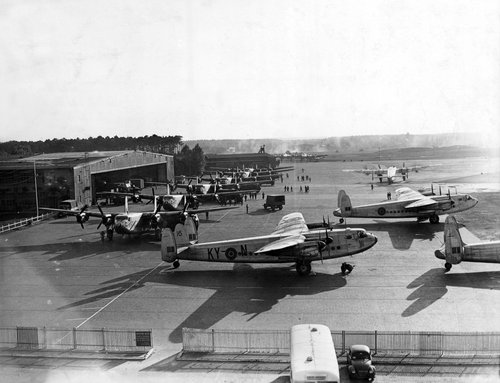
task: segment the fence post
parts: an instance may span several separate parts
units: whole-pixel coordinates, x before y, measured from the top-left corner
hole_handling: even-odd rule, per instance
[[[345,330],[342,330],[342,354],[346,353],[345,352]]]
[[[374,354],[377,354],[377,350],[378,344],[377,345],[378,337],[378,332],[376,329],[374,332],[374,338],[375,336],[374,343]]]
[[[106,343],[105,328],[102,328],[102,337],[103,351],[106,351]]]
[[[77,349],[77,331],[76,327],[73,327],[73,333],[72,331],[73,337],[73,349]]]
[[[216,352],[215,351],[215,336],[214,329],[211,330],[212,338],[212,353]]]

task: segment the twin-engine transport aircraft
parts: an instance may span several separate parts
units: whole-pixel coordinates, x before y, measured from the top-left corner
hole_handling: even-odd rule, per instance
[[[167,228],[162,230],[161,251],[162,260],[173,264],[174,269],[179,267],[179,259],[214,262],[251,263],[286,263],[295,262],[297,272],[301,275],[308,275],[311,270],[311,262],[342,257],[362,252],[375,245],[377,238],[372,234],[363,229],[325,229],[309,230],[301,213],[295,212],[283,217],[276,228],[270,235],[205,243],[197,243],[186,241],[181,241]],[[342,271],[344,271],[346,266],[352,271],[352,266],[343,264]]]
[[[378,178],[381,184],[385,179],[390,185],[397,180],[396,178],[400,177],[404,182],[408,178],[411,171],[418,172],[419,169],[424,168],[424,166],[420,166],[406,167],[404,162],[403,167],[399,168],[395,166],[385,167],[379,164],[377,169],[345,169],[342,171],[349,172],[353,172],[362,173],[366,175],[371,175],[372,181],[376,178]]]
[[[344,218],[348,217],[367,218],[409,218],[416,217],[419,223],[428,219],[432,223],[439,223],[439,215],[446,214],[450,214],[470,209],[478,203],[478,200],[466,194],[449,194],[438,196],[425,196],[407,187],[396,189],[395,199],[373,204],[353,206],[349,197],[343,189],[338,193],[338,207],[333,213],[335,216]]]
[[[155,203],[155,208],[153,212],[128,212],[128,198],[125,198],[125,213],[104,213],[98,204],[99,213],[85,211],[88,207],[86,204],[80,211],[75,212],[62,209],[44,208],[41,209],[52,211],[63,212],[66,214],[75,216],[78,223],[84,228],[84,223],[88,221],[90,217],[102,218],[97,228],[99,229],[103,224],[106,229],[105,232],[109,240],[113,240],[113,233],[137,236],[149,233],[154,233],[158,241],[161,236],[161,228],[167,228],[178,235],[178,233],[187,231],[190,240],[197,240],[198,216],[185,211],[173,211],[159,212],[160,206]]]
[[[470,262],[500,263],[500,240],[494,241],[469,244],[464,243],[459,232],[458,224],[454,216],[448,216],[445,221],[444,234],[444,252],[442,249],[434,251],[437,258],[445,260],[445,267],[446,271],[450,270],[454,264],[458,264],[463,261]]]

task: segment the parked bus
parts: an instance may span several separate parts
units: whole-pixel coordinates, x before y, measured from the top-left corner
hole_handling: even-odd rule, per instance
[[[293,383],[339,383],[340,379],[339,368],[333,341],[330,330],[327,326],[318,324],[302,324],[291,327],[291,350],[290,354],[291,360],[291,368],[290,381]]]

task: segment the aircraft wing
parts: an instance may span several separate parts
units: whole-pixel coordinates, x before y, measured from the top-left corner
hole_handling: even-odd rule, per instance
[[[424,195],[414,190],[407,187],[401,187],[403,188],[398,188],[395,192],[395,199],[399,201],[410,200],[418,200],[426,197]]]
[[[419,210],[421,208],[436,208],[444,204],[449,204],[448,200],[447,202],[441,203],[428,196],[424,196],[424,195],[407,187],[403,187],[396,190],[396,200],[401,201],[409,200],[409,204],[404,206],[407,209]]]
[[[57,212],[61,212],[67,215],[71,215],[76,216],[82,214],[82,212],[81,211],[67,210],[65,209],[51,208],[40,207],[40,209],[44,210]],[[87,216],[93,217],[102,218],[101,214],[97,212],[90,212],[85,210],[83,213]],[[115,215],[116,215],[116,213],[110,213],[108,214]]]
[[[190,214],[195,214],[209,212],[234,209],[240,208],[237,206],[229,206],[227,207],[216,207],[208,208],[202,209],[204,208],[198,209],[189,209],[186,211]]]
[[[270,243],[262,247],[254,252],[255,254],[268,253],[273,251],[280,250],[296,246],[296,245],[304,242],[306,238],[302,235],[298,234],[298,235],[289,236],[276,241]]]
[[[296,213],[291,213],[286,215],[281,219],[276,228],[271,234],[284,234],[295,235],[303,233],[309,230],[305,221],[302,214],[298,212],[294,212]]]

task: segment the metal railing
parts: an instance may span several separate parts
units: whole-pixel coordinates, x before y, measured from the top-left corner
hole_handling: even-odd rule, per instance
[[[29,226],[34,223],[37,222],[47,219],[55,215],[55,213],[51,212],[47,213],[33,217],[29,218],[22,219],[13,223],[6,224],[0,226],[0,233],[4,233],[5,232],[23,227]]]
[[[78,328],[67,329],[61,328],[14,327],[0,328],[0,348],[24,350],[68,350],[91,351],[114,352],[148,352],[153,348],[152,329],[140,330],[116,329],[103,328],[99,329],[76,329]]]
[[[443,354],[458,354],[462,355],[491,354],[500,355],[500,332],[418,332],[406,331],[402,332],[388,331],[332,331],[332,336],[338,355],[344,354],[350,345],[357,344],[364,344],[370,347],[374,353]],[[183,328],[183,351],[199,352],[242,353],[281,353],[288,354],[290,350],[290,331],[286,330],[248,331],[210,329],[206,330],[187,328]]]

